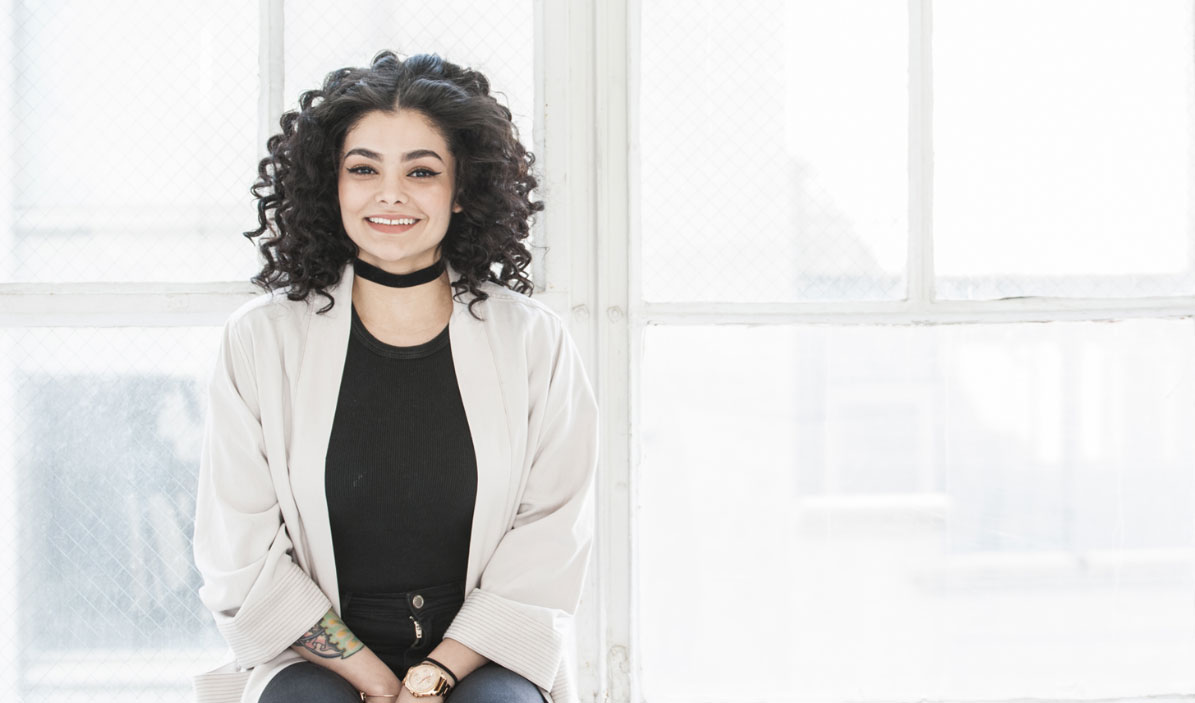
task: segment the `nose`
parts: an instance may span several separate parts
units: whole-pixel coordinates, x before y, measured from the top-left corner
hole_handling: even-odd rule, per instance
[[[397,204],[406,202],[407,196],[403,187],[402,179],[400,174],[384,176],[380,181],[380,187],[376,197],[379,203]]]

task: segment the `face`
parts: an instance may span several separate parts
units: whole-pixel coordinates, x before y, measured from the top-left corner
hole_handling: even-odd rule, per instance
[[[434,124],[421,113],[409,109],[395,113],[369,112],[347,133],[341,154],[338,177],[338,195],[343,225],[350,239],[358,246],[360,259],[393,273],[408,273],[431,265],[440,257],[436,249],[445,236],[452,213],[462,211],[454,202],[455,162],[444,138]]]

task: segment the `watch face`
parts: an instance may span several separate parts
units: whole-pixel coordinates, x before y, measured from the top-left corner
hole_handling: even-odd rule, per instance
[[[431,666],[427,665],[419,665],[409,669],[406,679],[406,683],[413,693],[424,693],[433,691],[440,678],[438,670]]]

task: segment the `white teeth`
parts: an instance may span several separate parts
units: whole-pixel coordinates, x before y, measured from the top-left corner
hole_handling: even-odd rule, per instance
[[[368,218],[368,220],[376,223],[388,225],[414,225],[418,220],[411,218],[404,218],[392,220],[375,217]]]

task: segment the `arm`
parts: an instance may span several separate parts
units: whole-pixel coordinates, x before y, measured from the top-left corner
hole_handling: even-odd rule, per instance
[[[458,679],[462,679],[491,660],[471,649],[457,641],[446,637],[432,651],[428,656],[448,668]]]
[[[208,379],[208,410],[201,453],[194,532],[194,560],[204,582],[198,592],[241,667],[253,668],[281,654],[330,609],[330,600],[292,558],[292,546],[271,477],[252,354],[247,351],[252,340],[243,338],[236,318],[225,324],[218,356]]]
[[[354,635],[340,618],[331,609],[291,647],[307,660],[329,669],[343,677],[360,692],[364,692],[368,698],[376,696],[392,701],[400,691],[401,684],[394,672]]]
[[[598,407],[576,347],[558,319],[554,319],[544,343],[549,348],[542,362],[530,365],[531,405],[528,416],[528,472],[512,527],[504,534],[481,575],[479,587],[470,592],[444,637],[521,675],[545,690],[551,690],[559,673],[567,628],[579,601],[591,549],[593,528],[593,483],[598,457]]]

